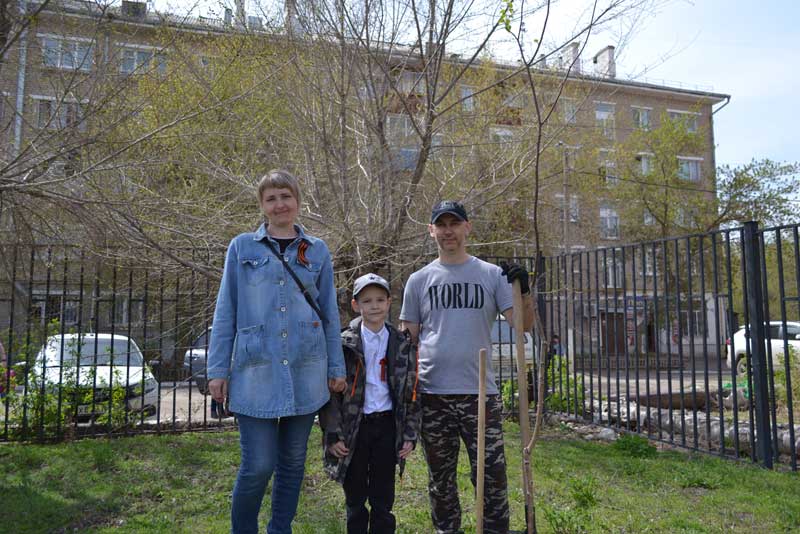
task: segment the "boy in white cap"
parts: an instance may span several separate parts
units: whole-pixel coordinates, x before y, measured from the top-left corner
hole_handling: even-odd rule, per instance
[[[391,534],[395,532],[396,520],[391,512],[395,494],[395,465],[399,465],[402,476],[405,460],[415,446],[420,420],[419,403],[416,396],[417,370],[416,351],[407,332],[402,333],[386,322],[391,302],[390,286],[384,278],[370,272],[355,281],[351,304],[355,312],[361,314],[341,333],[347,371],[346,375],[347,387],[343,393],[334,394],[320,412],[320,421],[324,434],[324,464],[331,478],[343,484],[346,501],[348,534]],[[368,500],[370,507],[369,512],[365,505]]]

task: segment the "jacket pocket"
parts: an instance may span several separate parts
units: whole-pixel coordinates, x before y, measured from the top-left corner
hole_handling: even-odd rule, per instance
[[[252,258],[243,258],[240,260],[243,277],[248,285],[258,285],[264,282],[268,276],[269,257],[254,257]]]
[[[316,299],[318,292],[316,285],[320,273],[321,267],[321,263],[309,263],[308,265],[298,264],[293,265],[292,267],[295,273],[310,293]],[[296,289],[300,292],[299,288]]]
[[[304,359],[314,361],[324,359],[327,353],[325,345],[325,339],[321,321],[312,321],[308,322],[302,321],[299,324],[300,328],[301,342],[301,353]]]
[[[237,330],[236,351],[233,367],[239,369],[247,367],[266,365],[272,362],[267,350],[267,339],[266,330],[262,324]]]

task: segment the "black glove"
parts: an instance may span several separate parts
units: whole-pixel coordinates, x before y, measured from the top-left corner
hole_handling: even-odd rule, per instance
[[[529,282],[529,275],[526,269],[519,265],[514,263],[503,263],[499,265],[502,267],[502,274],[506,277],[508,282],[513,284],[516,279],[520,282],[521,291],[522,295],[530,293]]]

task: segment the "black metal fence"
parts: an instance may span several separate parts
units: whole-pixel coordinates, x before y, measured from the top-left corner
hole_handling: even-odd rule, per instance
[[[800,384],[800,260],[797,225],[761,230],[753,223],[740,228],[610,248],[579,250],[542,260],[537,269],[531,258],[484,258],[495,263],[510,259],[521,263],[537,275],[540,314],[544,317],[551,351],[538,355],[537,340],[526,334],[525,358],[531,378],[546,361],[546,408],[684,447],[732,457],[748,457],[767,466],[780,459],[796,470],[800,431],[795,425]],[[226,422],[212,416],[210,397],[205,394],[205,357],[218,280],[170,262],[147,267],[89,253],[73,246],[0,245],[0,340],[8,356],[0,374],[0,440],[63,439],[78,436],[213,428]],[[511,328],[499,317],[492,331],[494,373],[509,412],[516,413],[517,368]],[[221,264],[225,251],[185,251],[185,258],[203,264]]]
[[[553,337],[547,361],[547,408],[683,447],[731,457],[747,457],[768,467],[780,459],[796,470],[800,428],[795,426],[800,389],[800,256],[798,252],[798,224],[761,230],[754,222],[740,228],[596,250],[579,250],[546,259],[542,276],[548,331]]]
[[[205,383],[205,348],[218,282],[165,260],[164,267],[135,265],[112,256],[90,254],[75,246],[0,244],[0,342],[4,348],[0,378],[0,440],[58,440],[77,436],[202,428],[220,423],[210,417],[210,397],[201,394]],[[224,251],[187,251],[185,258],[200,263],[223,259]]]

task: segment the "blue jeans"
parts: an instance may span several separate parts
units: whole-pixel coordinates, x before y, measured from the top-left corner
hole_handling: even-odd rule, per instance
[[[264,419],[238,415],[238,422],[240,434],[241,462],[233,492],[231,519],[232,534],[258,534],[258,515],[267,485],[274,471],[275,475],[272,490],[272,517],[267,528],[267,534],[292,534],[291,524],[296,512],[304,470],[308,439],[315,416],[314,412],[307,415],[284,417],[277,419]]]

